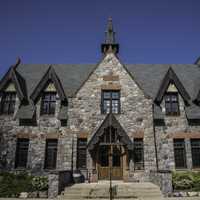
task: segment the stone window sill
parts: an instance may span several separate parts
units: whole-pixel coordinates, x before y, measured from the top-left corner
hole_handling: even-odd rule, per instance
[[[55,115],[40,115],[40,119],[42,120],[43,119],[50,119],[55,118]]]
[[[13,118],[13,114],[1,114],[0,117],[0,119],[9,118]]]

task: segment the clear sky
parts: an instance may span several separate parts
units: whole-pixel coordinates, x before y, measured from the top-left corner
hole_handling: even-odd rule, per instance
[[[196,59],[200,56],[200,0],[0,0],[0,75],[6,71],[10,65],[15,63],[17,56],[21,57],[23,63],[96,63],[101,59],[100,45],[104,40],[104,34],[106,27],[108,17],[112,17],[117,40],[120,45],[120,49],[119,56],[123,63],[194,63]]]

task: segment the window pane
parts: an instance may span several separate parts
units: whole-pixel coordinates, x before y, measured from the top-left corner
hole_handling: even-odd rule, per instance
[[[13,114],[15,109],[16,93],[12,92],[5,92],[2,97],[1,106],[1,114]]]
[[[78,138],[77,143],[77,168],[80,169],[84,169],[86,168],[87,152],[86,154],[87,150],[86,152],[87,146],[87,138]]]
[[[119,92],[112,92],[112,99],[119,99]]]
[[[46,142],[46,148],[45,163],[45,168],[50,169],[54,169],[56,168],[57,154],[57,141],[58,143],[57,139],[47,139]]]
[[[193,167],[196,168],[198,167],[199,169],[200,165],[200,139],[193,139],[192,138],[191,143],[192,157]]]
[[[110,100],[104,100],[103,104],[104,102],[104,106],[103,109],[104,113],[109,113],[110,111]]]
[[[176,168],[186,168],[186,160],[185,147],[185,143],[184,139],[174,139],[174,154],[175,164]]]
[[[100,150],[99,155],[99,161],[102,167],[108,167],[109,165],[109,147],[107,146],[100,146],[99,152]]]
[[[179,108],[178,97],[178,93],[174,93],[175,92],[171,93],[167,93],[165,96],[165,104],[166,114],[169,115],[178,115],[179,113]]]
[[[113,167],[120,167],[121,165],[121,148],[119,147],[114,146],[113,149],[112,164]]]
[[[112,100],[112,112],[114,113],[118,113],[119,111],[119,101],[117,100]]]
[[[103,94],[103,98],[106,99],[110,99],[111,97],[111,92],[105,92],[104,90]]]
[[[55,113],[56,99],[56,93],[54,92],[45,92],[43,95],[41,105],[41,114],[53,114]]]
[[[16,155],[15,165],[16,169],[18,167],[26,168],[27,163],[28,151],[29,143],[29,139],[19,139],[17,140]]]

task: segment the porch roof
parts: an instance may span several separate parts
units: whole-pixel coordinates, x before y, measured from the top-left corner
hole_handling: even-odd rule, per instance
[[[89,141],[87,146],[89,151],[90,151],[94,150],[96,146],[100,140],[100,138],[104,133],[104,129],[110,126],[110,125],[117,129],[117,133],[120,137],[120,142],[128,148],[128,150],[133,150],[133,144],[131,140],[123,128],[120,124],[118,120],[116,119],[115,115],[111,113],[107,115],[102,123],[95,133],[91,138]]]

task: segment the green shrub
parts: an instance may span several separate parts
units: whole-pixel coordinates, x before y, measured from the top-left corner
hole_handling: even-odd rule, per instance
[[[33,188],[37,191],[43,191],[48,189],[48,178],[43,176],[37,176],[33,178],[32,181]]]
[[[176,190],[189,190],[200,191],[200,173],[198,172],[174,172],[172,178],[173,188]]]
[[[39,177],[39,181],[35,181],[38,180],[38,177],[31,176],[24,172],[18,172],[14,173],[4,172],[5,173],[0,173],[0,197],[17,197],[19,196],[21,192],[29,192],[36,191],[47,190],[48,188],[48,181],[47,177]]]

